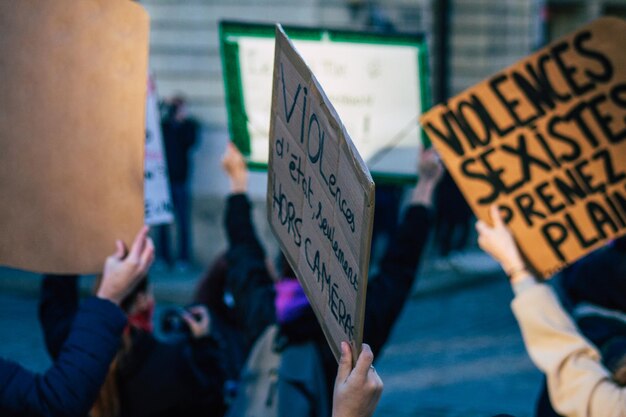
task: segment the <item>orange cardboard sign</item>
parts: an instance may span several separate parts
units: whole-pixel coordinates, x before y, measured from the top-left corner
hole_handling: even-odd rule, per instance
[[[277,26],[270,128],[270,145],[267,200],[268,220],[284,254],[298,278],[336,358],[341,356],[341,341],[351,342],[356,356],[362,343],[365,301],[374,210],[374,184],[368,169],[358,153],[336,112],[318,82],[280,26]]]
[[[420,119],[422,124],[478,218],[489,221],[488,206],[496,203],[528,261],[544,277],[548,277],[593,250],[626,232],[626,61],[622,41],[626,35],[626,22],[616,18],[602,18],[548,46],[431,110]]]
[[[117,237],[129,244],[143,223],[143,156],[149,25],[148,16],[137,3],[119,0],[21,0],[0,2],[0,189],[0,264],[40,272],[63,273],[92,273],[101,271],[105,257],[114,251]]]

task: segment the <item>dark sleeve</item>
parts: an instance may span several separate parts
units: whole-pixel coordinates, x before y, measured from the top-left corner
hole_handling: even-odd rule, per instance
[[[430,226],[428,208],[417,205],[408,208],[401,223],[396,230],[395,237],[391,239],[380,265],[379,273],[368,282],[364,329],[364,342],[369,344],[376,356],[384,345],[406,301],[415,280],[417,268],[427,240]]]
[[[626,253],[615,246],[608,246],[590,254],[563,272],[562,286],[573,303],[586,302],[626,313]],[[597,271],[603,271],[599,275]]]
[[[225,223],[229,246],[227,255],[229,267],[226,288],[233,296],[237,318],[244,331],[247,346],[251,346],[254,341],[264,330],[269,325],[275,323],[274,296],[275,296],[273,283],[269,275],[265,261],[265,252],[255,232],[251,217],[251,206],[245,194],[237,194],[229,197],[226,208]]]
[[[90,297],[82,305],[77,314],[69,335],[54,365],[42,375],[33,374],[14,362],[0,359],[0,415],[7,413],[17,413],[29,415],[58,416],[71,416],[84,417],[92,406],[108,371],[109,366],[119,347],[121,334],[126,322],[126,317],[118,307],[106,300]]]
[[[208,409],[223,408],[223,390],[225,379],[225,375],[224,371],[220,365],[222,358],[217,341],[210,337],[203,337],[203,338],[192,340],[185,348],[184,355],[194,388],[195,397],[200,397]],[[222,354],[228,354],[227,350]]]
[[[42,327],[46,348],[49,354],[53,359],[57,358],[63,345],[69,334],[71,326],[79,306],[78,281],[78,276],[74,275],[63,276],[61,275],[44,275],[41,287],[39,306],[39,319]]]
[[[189,119],[185,121],[183,134],[181,135],[181,139],[185,143],[183,143],[185,151],[187,151],[193,147],[197,142],[198,133],[199,127],[197,121],[193,119]]]

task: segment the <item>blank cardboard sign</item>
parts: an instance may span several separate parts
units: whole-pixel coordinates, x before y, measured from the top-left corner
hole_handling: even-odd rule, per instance
[[[143,223],[143,157],[149,21],[143,9],[133,2],[118,0],[22,0],[0,2],[0,181],[0,264],[41,272],[64,273],[93,273],[101,270],[105,257],[114,251],[116,238],[123,239],[128,245]]]
[[[601,18],[550,45],[433,109],[421,118],[422,124],[478,218],[489,221],[488,206],[496,203],[508,223],[521,249],[533,267],[546,278],[593,250],[626,232],[626,56],[623,51],[623,40],[626,36],[626,22],[616,18]]]
[[[374,183],[366,166],[358,153],[332,105],[315,78],[281,28],[277,25],[270,132],[270,149],[268,175],[268,216],[271,227],[279,242],[282,250],[302,285],[336,358],[340,356],[341,341],[351,341],[357,352],[362,341],[363,322],[374,209]]]

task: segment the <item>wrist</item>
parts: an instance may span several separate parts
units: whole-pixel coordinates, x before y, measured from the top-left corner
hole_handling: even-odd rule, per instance
[[[117,306],[119,306],[121,302],[120,298],[110,294],[105,290],[100,290],[96,293],[96,297],[110,302],[116,305]]]
[[[511,284],[514,284],[522,280],[531,275],[530,273],[525,266],[507,272],[507,275]]]
[[[247,192],[247,180],[245,179],[231,179],[231,192],[234,194],[243,193]]]
[[[509,277],[517,271],[526,270],[526,265],[524,261],[518,256],[511,257],[510,258],[501,263],[503,269],[507,276]]]
[[[423,180],[418,183],[413,192],[411,199],[411,204],[421,204],[427,206],[431,206],[433,202],[433,197],[435,185],[432,181],[427,180]]]

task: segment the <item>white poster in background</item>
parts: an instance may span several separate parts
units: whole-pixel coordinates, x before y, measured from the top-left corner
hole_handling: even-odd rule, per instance
[[[414,175],[421,145],[421,131],[418,124],[421,92],[418,80],[419,68],[418,56],[414,47],[336,42],[294,40],[293,42],[311,70],[316,76],[338,113],[359,152],[372,172]],[[251,161],[267,163],[268,154],[273,62],[274,56],[274,38],[241,38],[239,42],[240,66],[245,107],[247,112],[251,142]]]
[[[174,219],[172,206],[167,167],[163,143],[155,82],[153,76],[149,76],[146,111],[146,135],[144,172],[145,224],[154,225],[172,223]]]

